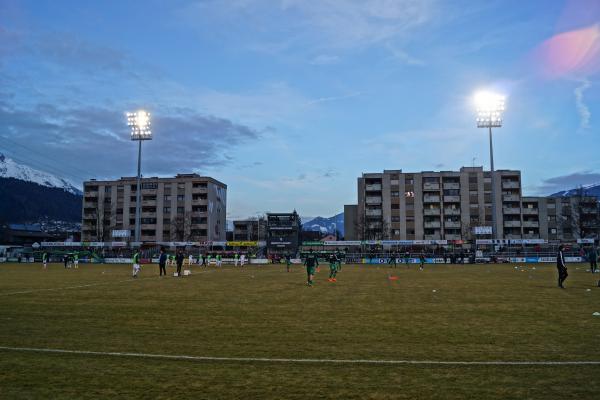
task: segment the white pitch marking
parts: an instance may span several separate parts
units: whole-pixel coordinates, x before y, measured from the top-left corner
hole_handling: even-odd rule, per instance
[[[146,278],[131,278],[126,280],[122,280],[113,282],[100,282],[82,285],[55,288],[37,289],[16,292],[4,293],[0,293],[0,296],[6,296],[22,294],[27,294],[39,292],[50,291],[56,291],[74,289],[104,285],[108,285],[121,283],[128,282],[133,282],[141,280],[155,279],[157,278],[151,277]]]
[[[556,365],[600,365],[600,361],[446,361],[424,360],[378,360],[358,359],[354,360],[350,359],[303,359],[281,358],[243,357],[222,357],[200,356],[172,355],[120,352],[108,352],[39,348],[17,347],[12,347],[0,346],[0,350],[10,351],[29,352],[86,355],[120,357],[164,359],[173,360],[204,361],[245,362],[278,363],[289,363],[306,364],[310,363],[327,364],[361,364],[410,365],[493,365],[502,366],[525,365],[553,366]]]

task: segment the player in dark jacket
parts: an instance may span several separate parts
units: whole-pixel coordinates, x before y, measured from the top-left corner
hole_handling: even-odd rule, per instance
[[[182,250],[179,250],[179,251],[176,256],[177,273],[180,278],[182,276],[181,271],[183,264],[184,260],[184,256]]]
[[[162,276],[164,272],[165,277],[166,275],[166,268],[167,256],[164,250],[165,249],[161,249],[159,259],[159,275]]]
[[[560,288],[564,288],[563,284],[566,279],[568,275],[566,264],[564,256],[564,246],[560,245],[558,249],[557,259],[558,281],[558,287]]]

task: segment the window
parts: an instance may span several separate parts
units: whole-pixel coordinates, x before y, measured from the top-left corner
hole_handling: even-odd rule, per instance
[[[118,215],[122,215],[123,213],[123,208],[117,208],[116,210],[116,214]]]
[[[414,222],[415,218],[414,216],[406,216],[406,221],[409,222]]]
[[[177,188],[180,189],[185,189],[185,183],[178,183]]]
[[[142,230],[141,233],[144,236],[154,236],[155,234],[155,230]]]
[[[156,224],[157,219],[155,218],[141,218],[141,223],[144,224]]]
[[[203,205],[199,205],[201,206],[192,206],[192,212],[206,212],[207,210],[207,206]]]
[[[147,213],[152,213],[156,212],[156,207],[142,207],[142,212]]]
[[[398,216],[392,216],[391,219],[392,222],[400,222],[400,217]]]
[[[399,191],[392,191],[391,193],[391,197],[399,197]]]
[[[207,222],[207,218],[205,217],[192,217],[191,222],[193,224],[206,224]]]
[[[547,206],[548,209],[554,209],[556,208],[556,204],[554,203],[548,203]]]
[[[207,199],[207,194],[194,194],[192,197],[192,199],[196,201],[197,200],[203,200]]]
[[[155,183],[146,182],[148,183],[142,183],[142,189],[156,189],[158,188],[158,184],[154,182]]]
[[[134,204],[137,200],[136,196],[131,196],[130,198],[130,202],[134,202]]]
[[[111,191],[112,187],[110,186],[106,186],[105,189],[105,193],[111,193]]]
[[[184,207],[177,207],[177,214],[183,214],[184,212]]]
[[[171,200],[171,195],[164,195],[164,201],[166,202],[170,202]]]
[[[136,210],[136,208],[134,207],[130,207],[129,212],[131,214],[135,214]]]
[[[552,228],[551,230],[551,234],[556,234],[557,233],[557,229],[556,228]]]
[[[143,197],[143,201],[154,201],[156,200],[156,196],[154,195],[143,195],[145,196],[141,196]]]
[[[171,207],[164,207],[163,209],[163,213],[168,214],[172,213],[171,212]]]
[[[193,188],[206,188],[207,186],[207,184],[203,182],[194,182],[193,184]]]
[[[177,201],[184,201],[185,199],[185,195],[177,195]]]
[[[393,235],[395,236],[399,236],[400,234],[400,230],[396,229],[397,230],[393,230]]]
[[[408,178],[408,176],[405,180],[405,184],[408,185],[413,185],[414,183],[414,179],[412,178]]]
[[[548,221],[551,222],[556,222],[556,216],[554,215],[549,215],[548,217]]]
[[[400,208],[399,205],[400,204],[391,204],[391,209],[396,210]]]
[[[411,210],[414,211],[414,204],[408,204],[406,205],[406,209],[407,211]]]

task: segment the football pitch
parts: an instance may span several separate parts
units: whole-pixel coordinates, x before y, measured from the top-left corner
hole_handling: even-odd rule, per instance
[[[597,399],[600,392],[600,315],[600,288],[595,287],[600,275],[591,275],[584,264],[571,264],[565,290],[556,287],[556,268],[551,264],[523,265],[427,265],[423,272],[413,265],[391,268],[387,266],[343,265],[335,283],[327,282],[328,266],[323,264],[313,287],[307,287],[305,269],[295,265],[289,274],[282,265],[211,268],[192,267],[192,276],[158,278],[158,265],[144,265],[138,279],[132,279],[130,265],[81,265],[79,269],[66,269],[56,263],[43,270],[40,264],[0,264],[0,398],[20,399],[175,398],[206,399],[410,399]]]

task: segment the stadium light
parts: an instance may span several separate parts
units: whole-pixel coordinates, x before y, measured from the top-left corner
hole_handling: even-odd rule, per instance
[[[493,153],[492,127],[502,127],[502,115],[505,109],[505,97],[499,94],[487,91],[479,91],[474,96],[474,101],[477,111],[477,118],[476,120],[478,128],[487,128],[489,132],[490,160],[491,179],[492,191],[492,239],[497,239],[496,198],[496,192]]]
[[[144,110],[137,110],[139,111],[126,113],[128,126],[131,128],[131,141],[138,141],[138,160],[137,179],[136,202],[135,227],[135,242],[139,243],[141,240],[141,158],[142,140],[151,140],[152,136],[150,120],[150,113]]]

